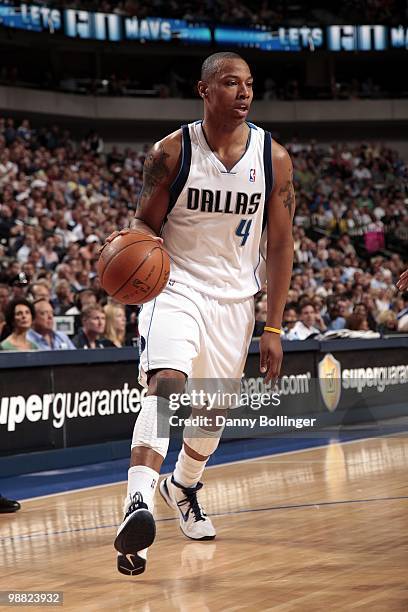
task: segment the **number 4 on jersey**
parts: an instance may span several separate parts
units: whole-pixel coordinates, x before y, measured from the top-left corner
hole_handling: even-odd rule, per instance
[[[236,229],[236,235],[242,238],[242,240],[240,244],[240,246],[244,246],[247,240],[249,235],[250,229],[252,223],[252,219],[248,220],[244,219],[242,219],[238,225]]]

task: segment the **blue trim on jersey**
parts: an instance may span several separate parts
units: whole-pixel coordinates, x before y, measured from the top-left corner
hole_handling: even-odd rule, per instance
[[[169,190],[170,195],[168,208],[166,218],[174,207],[186,183],[190,170],[192,153],[189,129],[188,125],[182,125],[182,156],[181,165],[177,176]]]
[[[259,281],[256,275],[257,270],[260,264],[261,258],[261,251],[259,248],[259,253],[258,262],[254,270],[254,277],[257,284],[258,291],[259,289],[260,291],[261,287]]]
[[[155,298],[154,301],[152,312],[147,335],[146,340],[146,354],[148,366],[148,371],[150,370],[149,357],[149,348],[148,350],[149,343],[148,345],[150,331],[153,317],[156,304],[156,299],[158,298]]]
[[[264,149],[263,153],[264,161],[265,189],[265,198],[263,215],[262,230],[264,230],[266,226],[267,222],[267,209],[268,203],[273,187],[274,178],[273,176],[272,153],[272,138],[270,132],[265,132],[264,139]]]
[[[252,129],[258,130],[257,126],[254,124],[248,121],[246,121],[247,125]]]

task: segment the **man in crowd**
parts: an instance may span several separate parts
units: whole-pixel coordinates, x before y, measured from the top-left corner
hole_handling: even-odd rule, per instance
[[[303,301],[298,310],[299,319],[286,336],[287,339],[292,340],[303,340],[314,337],[320,334],[320,330],[315,326],[317,315],[314,305],[308,301]]]
[[[285,334],[285,338],[287,335],[293,328],[297,322],[298,319],[296,309],[294,304],[288,304],[285,308],[283,315],[283,330]]]
[[[98,305],[91,306],[93,305],[84,308],[81,314],[81,319],[82,327],[77,335],[73,340],[74,344],[77,348],[90,349],[112,347],[116,346],[112,342],[103,336],[105,331],[106,317],[102,308]]]
[[[34,303],[35,316],[33,322],[32,328],[27,335],[29,341],[37,345],[38,349],[43,350],[71,350],[76,348],[67,335],[62,332],[54,331],[54,317],[53,308],[50,302],[46,299],[41,298]]]

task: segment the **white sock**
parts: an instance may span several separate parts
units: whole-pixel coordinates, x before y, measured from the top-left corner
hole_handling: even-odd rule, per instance
[[[182,486],[187,488],[195,486],[199,481],[204,471],[208,458],[202,461],[196,460],[185,453],[184,444],[179,454],[173,474],[175,481]]]
[[[143,500],[147,505],[150,511],[153,512],[154,504],[154,497],[159,477],[159,473],[147,466],[140,465],[129,468],[128,473],[128,485],[126,502],[128,503],[130,499],[136,492],[140,492],[143,496]]]

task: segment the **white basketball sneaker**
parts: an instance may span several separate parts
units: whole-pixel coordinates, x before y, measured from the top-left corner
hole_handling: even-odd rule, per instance
[[[119,572],[128,575],[137,575],[144,572],[146,564],[146,549],[154,542],[156,530],[154,518],[147,505],[143,500],[143,496],[140,492],[136,492],[132,497],[126,500],[125,509],[125,515],[122,524],[119,526],[114,544],[114,546],[118,552],[117,567]]]
[[[175,481],[173,476],[164,478],[160,483],[159,490],[161,495],[167,504],[173,509],[178,511],[180,519],[180,527],[185,536],[194,540],[211,540],[215,538],[216,532],[214,527],[210,519],[205,513],[198,502],[197,493],[204,485],[200,482],[195,486],[190,488],[184,488]]]

